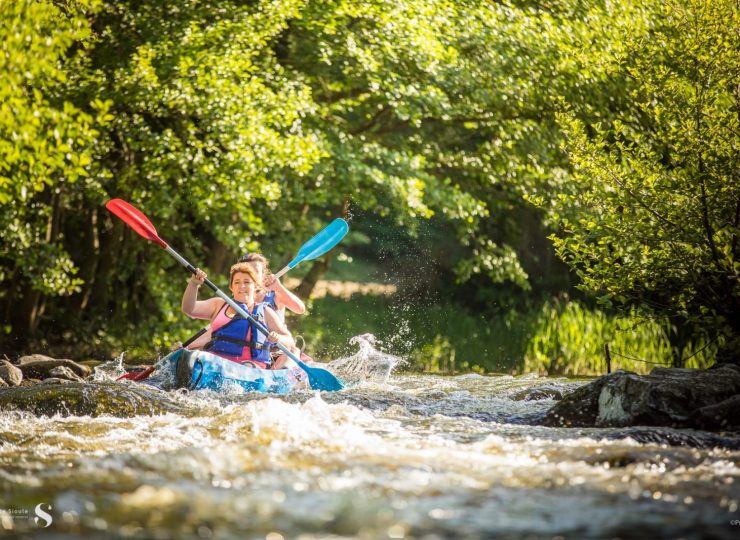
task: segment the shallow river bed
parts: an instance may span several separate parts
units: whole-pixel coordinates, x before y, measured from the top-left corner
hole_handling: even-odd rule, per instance
[[[335,394],[306,392],[284,397],[238,393],[228,394],[165,392],[151,388],[151,399],[170,400],[178,412],[159,416],[115,417],[39,417],[16,411],[0,411],[0,534],[40,538],[287,538],[633,538],[740,538],[740,452],[703,444],[693,447],[637,442],[626,430],[549,428],[527,425],[555,403],[552,399],[532,401],[512,399],[530,387],[567,392],[584,383],[552,378],[464,375],[454,377],[395,375],[386,383],[364,383]],[[680,433],[702,442],[704,433]]]

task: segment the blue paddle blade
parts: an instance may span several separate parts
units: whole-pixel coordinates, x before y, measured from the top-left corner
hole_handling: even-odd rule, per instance
[[[312,389],[324,391],[338,391],[344,389],[344,384],[331,373],[327,370],[319,368],[310,367],[302,362],[299,362],[300,367],[307,373],[309,383]]]
[[[316,235],[305,243],[300,249],[297,255],[287,266],[291,269],[302,261],[314,259],[322,255],[334,247],[347,233],[349,229],[347,222],[342,219],[337,218]]]

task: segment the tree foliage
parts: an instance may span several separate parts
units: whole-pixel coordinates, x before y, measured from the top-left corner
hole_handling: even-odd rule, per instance
[[[560,224],[562,233],[555,236],[556,249],[580,274],[584,288],[599,295],[604,303],[641,307],[656,316],[668,316],[676,327],[691,327],[710,336],[739,334],[740,295],[738,238],[740,221],[740,135],[740,35],[737,30],[740,21],[736,2],[708,2],[655,2],[642,15],[642,24],[625,36],[624,48],[602,58],[608,78],[621,81],[629,89],[630,105],[609,122],[585,122],[568,109],[560,118],[573,171],[570,180],[551,191],[549,211],[553,220]]]
[[[64,99],[63,89],[71,74],[82,62],[82,49],[90,43],[92,34],[83,11],[94,8],[95,2],[82,2],[64,12],[47,2],[21,1],[0,3],[0,40],[2,47],[0,62],[3,83],[0,87],[0,227],[3,232],[0,244],[0,283],[19,282],[23,296],[3,293],[5,320],[9,321],[13,313],[32,311],[35,316],[15,318],[21,328],[35,327],[34,321],[43,309],[37,303],[41,295],[66,296],[78,291],[82,282],[77,275],[77,267],[61,240],[62,229],[57,209],[64,194],[85,189],[99,133],[97,128],[107,121],[106,104],[97,99],[78,106]],[[9,332],[12,326],[6,322],[5,333]]]
[[[420,240],[437,266],[476,286],[478,300],[489,301],[497,286],[528,293],[550,266],[539,220],[544,213],[568,233],[556,239],[561,255],[582,271],[585,287],[613,299],[669,304],[676,296],[675,310],[699,314],[705,284],[725,295],[729,267],[736,274],[733,225],[726,219],[737,178],[727,176],[738,145],[731,137],[737,92],[727,94],[737,36],[720,25],[720,15],[737,16],[726,1],[695,21],[690,3],[666,17],[660,6],[563,0],[546,5],[536,2],[333,0],[186,1],[182,2],[81,0],[61,2],[23,0],[2,5],[0,70],[9,83],[0,88],[0,197],[2,309],[11,338],[30,336],[41,321],[59,332],[86,332],[92,343],[156,333],[166,342],[182,323],[176,311],[182,286],[175,263],[158,254],[101,209],[107,198],[120,197],[143,209],[167,240],[193,260],[218,275],[242,251],[266,248],[280,261],[333,216],[353,211],[383,216],[412,232],[420,220],[434,220],[435,236]],[[695,276],[695,294],[686,292],[688,282],[666,271],[670,254],[661,244],[669,238]],[[681,291],[660,296],[638,289],[637,259],[663,261],[647,267],[652,291]],[[652,215],[647,207],[686,229],[685,238]],[[704,270],[699,245],[705,238],[713,266]],[[614,176],[645,200],[642,206],[612,180]],[[610,283],[606,276],[617,260],[624,271]],[[691,199],[691,185],[700,178],[705,192]],[[543,203],[538,215],[521,196]],[[689,208],[702,219],[693,222],[680,212]],[[650,238],[646,254],[636,238]],[[712,305],[704,304],[714,315],[728,317]]]

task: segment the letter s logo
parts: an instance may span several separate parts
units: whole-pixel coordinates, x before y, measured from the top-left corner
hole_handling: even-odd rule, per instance
[[[51,525],[52,521],[52,516],[41,508],[43,504],[42,502],[35,507],[35,512],[38,517],[34,517],[34,520],[37,526],[40,522],[39,517],[46,523],[43,525],[39,525],[44,528],[45,528]],[[50,512],[52,509],[51,505],[47,505]]]

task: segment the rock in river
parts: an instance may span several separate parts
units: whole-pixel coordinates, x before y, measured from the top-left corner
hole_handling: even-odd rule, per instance
[[[599,378],[569,394],[546,413],[542,423],[549,426],[593,427],[660,426],[706,429],[730,429],[740,427],[740,401],[737,397],[740,392],[740,365],[722,364],[715,368],[706,370],[669,368],[655,368],[647,377],[621,370]]]
[[[28,411],[38,415],[89,416],[107,415],[121,417],[129,417],[137,415],[151,415],[169,412],[179,412],[179,406],[168,399],[164,393],[144,386],[126,386],[110,383],[84,383],[70,382],[66,384],[42,384],[29,387],[11,388],[0,388],[0,411],[12,408]]]
[[[37,354],[20,357],[18,368],[22,371],[24,376],[28,378],[36,378],[43,379],[51,376],[51,370],[61,366],[71,369],[74,373],[80,377],[88,377],[92,372],[91,368],[68,359],[56,359]]]
[[[559,389],[550,387],[539,387],[535,388],[528,388],[517,392],[510,396],[513,401],[532,401],[548,399],[559,400],[563,398],[562,393]]]
[[[78,375],[71,369],[66,366],[62,365],[54,368],[49,371],[49,375],[54,378],[61,379],[78,382],[84,382],[84,379]]]
[[[23,379],[23,372],[17,367],[6,360],[0,360],[0,381],[6,382],[5,386],[19,386]]]

